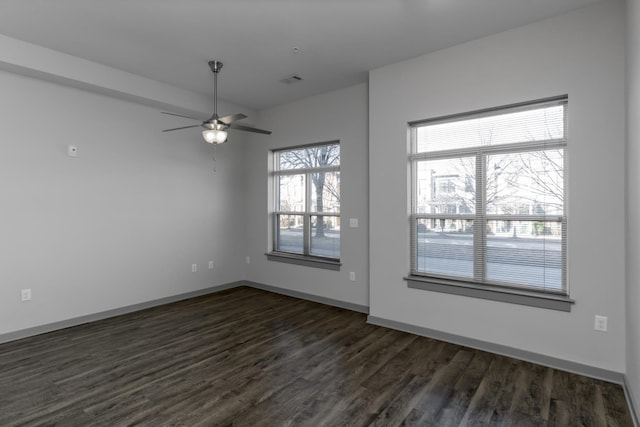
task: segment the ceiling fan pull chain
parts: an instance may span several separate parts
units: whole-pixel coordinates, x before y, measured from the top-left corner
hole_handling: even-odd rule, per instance
[[[217,148],[217,144],[213,144],[213,171],[215,174],[216,170],[216,160]]]

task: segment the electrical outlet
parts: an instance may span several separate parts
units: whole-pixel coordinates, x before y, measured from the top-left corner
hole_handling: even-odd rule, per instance
[[[350,271],[349,276],[350,281],[354,281],[356,280],[355,276],[355,272],[351,272]]]
[[[349,227],[354,228],[358,228],[359,226],[358,222],[358,218],[349,218]]]
[[[213,269],[214,267],[214,261],[212,260],[211,259],[208,263],[208,267],[209,269]]]
[[[192,264],[192,269],[191,267],[192,272],[195,272],[193,273],[197,272],[197,264]]]
[[[608,328],[607,324],[608,320],[607,316],[595,315],[595,319],[594,328],[595,330],[603,332],[607,332]]]
[[[32,297],[31,289],[22,289],[21,292],[21,300],[22,302],[29,301],[33,298]]]

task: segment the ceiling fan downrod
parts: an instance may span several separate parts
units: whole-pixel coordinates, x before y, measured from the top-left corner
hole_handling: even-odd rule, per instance
[[[214,73],[214,113],[212,119],[216,121],[218,117],[217,110],[217,80],[218,74],[223,66],[222,62],[214,60],[208,62],[212,72]]]

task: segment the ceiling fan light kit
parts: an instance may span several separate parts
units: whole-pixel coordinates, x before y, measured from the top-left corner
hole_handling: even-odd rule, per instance
[[[236,121],[246,118],[247,116],[240,113],[222,117],[219,117],[217,111],[217,77],[223,65],[221,61],[209,61],[208,63],[214,75],[214,111],[212,115],[209,119],[205,120],[199,125],[186,126],[162,130],[166,132],[197,127],[203,127],[202,135],[205,141],[212,144],[217,144],[224,143],[227,139],[228,134],[227,129],[234,129],[258,133],[267,134],[271,134],[271,131],[265,130],[243,125],[235,124]],[[174,113],[163,112],[163,114],[171,115],[196,120],[201,120],[197,118]]]
[[[202,131],[202,135],[205,141],[212,144],[217,144],[224,143],[226,140],[228,135],[226,131],[222,130],[212,129],[206,129]]]

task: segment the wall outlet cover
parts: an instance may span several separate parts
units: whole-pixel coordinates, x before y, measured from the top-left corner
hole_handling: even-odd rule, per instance
[[[595,330],[603,332],[607,332],[608,328],[608,320],[607,316],[595,315],[595,319],[594,328]]]

